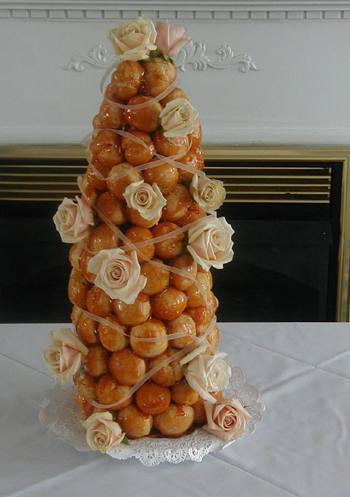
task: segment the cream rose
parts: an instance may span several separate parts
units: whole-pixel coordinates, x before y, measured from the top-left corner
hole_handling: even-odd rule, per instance
[[[222,359],[228,354],[224,353],[218,353],[214,355],[202,354],[198,355],[192,360],[188,364],[185,374],[186,380],[192,389],[199,393],[200,396],[206,401],[214,403],[216,400],[209,392],[219,392],[227,387],[231,374],[231,367]]]
[[[194,199],[198,204],[205,212],[209,212],[217,210],[223,203],[225,199],[226,195],[226,191],[224,187],[223,182],[219,180],[211,179],[205,175],[200,177],[196,173],[192,179],[191,184],[189,190],[191,194]]]
[[[70,329],[61,329],[60,332],[51,332],[49,335],[52,343],[44,350],[42,354],[44,362],[49,371],[52,373],[56,381],[60,381],[63,386],[69,381],[71,377],[79,371],[82,365],[82,357],[87,355],[88,349]]]
[[[86,431],[86,440],[91,449],[95,451],[98,450],[105,453],[117,447],[123,440],[125,436],[117,422],[113,421],[113,415],[109,412],[101,412],[103,413],[96,412],[89,416],[86,420],[81,422]]]
[[[76,195],[76,204],[72,199],[65,198],[58,208],[57,212],[53,218],[57,230],[60,234],[62,241],[66,243],[74,243],[81,240],[86,237],[90,228],[88,228],[94,224],[92,211],[89,205],[87,204]]]
[[[189,102],[189,101],[183,98],[177,98],[167,103],[167,104],[160,114],[160,122],[165,137],[168,138],[182,137],[193,132],[195,122],[198,117],[198,112]]]
[[[233,245],[231,238],[234,232],[232,228],[226,221],[224,217],[216,218],[209,220],[203,217],[196,227],[192,228],[188,231],[188,242],[187,249],[197,263],[207,272],[211,267],[218,269],[222,269],[224,263],[230,262],[233,257],[233,253],[232,249]]]
[[[143,218],[150,221],[161,217],[162,209],[166,204],[166,200],[163,195],[157,184],[154,182],[152,186],[143,180],[131,184],[127,187],[123,195],[125,197],[128,207],[136,209]]]
[[[250,415],[236,398],[227,400],[220,401],[215,404],[205,401],[204,403],[207,420],[207,424],[202,428],[212,434],[213,434],[226,441],[231,441],[235,440],[243,435],[245,428],[245,424],[247,420],[251,419]]]
[[[142,16],[132,21],[125,21],[116,28],[109,31],[107,38],[108,38],[115,52],[121,61],[127,61],[125,60],[136,61],[148,58],[148,52],[157,48],[155,42],[157,34],[153,22],[145,16]]]
[[[129,256],[120,248],[106,250],[101,250],[98,254],[91,258],[88,264],[88,271],[96,275],[94,284],[103,290],[107,295],[113,299],[119,299],[128,304],[134,303],[138,295],[145,286],[147,282],[147,278],[141,274],[141,269],[137,257],[136,251],[132,251]]]
[[[167,22],[163,22],[157,21],[156,28],[157,33],[157,37],[155,42],[157,49],[160,53],[174,57],[178,54],[183,46],[189,42],[193,38],[183,38],[187,30],[183,27],[178,25],[170,24]]]

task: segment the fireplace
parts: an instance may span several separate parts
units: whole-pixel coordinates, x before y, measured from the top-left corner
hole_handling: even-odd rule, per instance
[[[228,197],[217,215],[224,215],[234,228],[235,258],[223,271],[213,271],[215,293],[220,301],[218,321],[348,321],[349,303],[349,188],[348,150],[285,148],[228,148],[207,147],[205,151],[207,175],[224,180]],[[1,213],[0,217],[1,259],[5,262],[0,286],[2,308],[0,318],[2,322],[64,322],[69,320],[71,306],[67,297],[67,286],[70,270],[68,259],[69,246],[62,244],[51,219],[64,195],[73,197],[77,193],[76,178],[87,166],[81,147],[73,146],[5,147],[0,148],[1,169],[0,184]]]
[[[176,60],[181,87],[189,96],[193,105],[199,110],[208,167],[234,166],[234,181],[226,177],[231,193],[222,211],[235,226],[235,257],[228,271],[215,273],[220,301],[219,318],[236,320],[307,319],[349,321],[350,173],[349,167],[350,57],[348,46],[350,15],[349,2],[321,1],[220,1],[211,3],[206,0],[180,1],[147,0],[111,2],[71,0],[32,1],[21,0],[14,2],[0,2],[0,44],[7,48],[2,53],[3,73],[1,100],[0,145],[1,172],[0,250],[7,276],[1,282],[5,305],[1,309],[0,319],[29,320],[38,319],[40,309],[47,320],[66,320],[67,311],[66,290],[68,248],[59,243],[51,219],[62,196],[76,194],[75,178],[85,167],[82,149],[76,145],[91,131],[91,120],[101,105],[99,85],[105,71],[116,59],[106,38],[107,31],[126,19],[146,15],[154,21],[167,19],[185,27],[192,39]],[[294,178],[291,192],[285,181],[280,184],[266,172],[263,186],[251,173],[252,169],[262,170],[279,164],[282,169],[304,167],[322,171],[319,184],[305,187],[304,179]],[[16,166],[18,176],[9,177],[6,166]],[[298,248],[297,265],[288,263]],[[66,180],[54,175],[63,167]],[[282,316],[275,313],[274,306],[282,312]],[[239,168],[246,168],[246,173],[238,173]],[[288,294],[277,291],[282,286]]]

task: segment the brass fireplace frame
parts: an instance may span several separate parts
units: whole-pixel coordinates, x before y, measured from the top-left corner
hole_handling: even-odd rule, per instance
[[[340,234],[338,260],[338,276],[336,321],[341,322],[350,322],[350,205],[350,148],[316,147],[274,147],[266,146],[262,147],[204,146],[204,153],[207,161],[227,161],[231,160],[238,161],[297,161],[341,162],[343,166],[340,223]],[[84,155],[84,149],[79,145],[53,145],[0,145],[0,182],[1,180],[1,160],[45,160],[56,161],[82,159]]]

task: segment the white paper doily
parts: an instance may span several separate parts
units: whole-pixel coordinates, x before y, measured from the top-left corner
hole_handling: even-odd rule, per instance
[[[234,442],[227,443],[199,428],[189,434],[177,439],[165,438],[155,438],[147,437],[137,440],[129,440],[130,445],[121,445],[107,454],[112,457],[121,460],[134,457],[147,467],[155,466],[163,462],[179,463],[188,460],[199,462],[208,454],[222,449]],[[79,451],[90,451],[85,436],[86,432],[80,422],[84,417],[74,399],[76,391],[75,387],[63,388],[58,386],[45,392],[39,404],[42,408],[39,415],[40,422],[47,428],[48,434],[63,441],[68,444],[73,446]],[[224,398],[237,398],[251,415],[251,419],[246,424],[244,435],[253,433],[256,425],[262,418],[263,404],[258,403],[259,392],[256,387],[245,382],[243,370],[236,367],[232,369],[230,383],[224,394]]]

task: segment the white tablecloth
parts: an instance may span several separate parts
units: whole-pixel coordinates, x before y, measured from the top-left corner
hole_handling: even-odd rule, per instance
[[[285,497],[289,496],[322,497],[348,497],[350,493],[350,324],[268,324],[220,324],[221,336],[220,350],[228,353],[228,363],[244,368],[247,381],[257,386],[266,408],[254,434],[240,439],[223,451],[206,456],[201,463],[185,462],[178,464],[165,463],[153,468],[144,467],[135,459],[118,461],[96,452],[78,452],[72,447],[47,435],[46,430],[38,421],[39,407],[38,402],[45,389],[53,388],[54,384],[41,359],[41,351],[50,343],[47,334],[49,330],[59,329],[60,325],[0,325],[0,495],[6,497],[81,496],[85,497],[108,496],[200,496]]]

